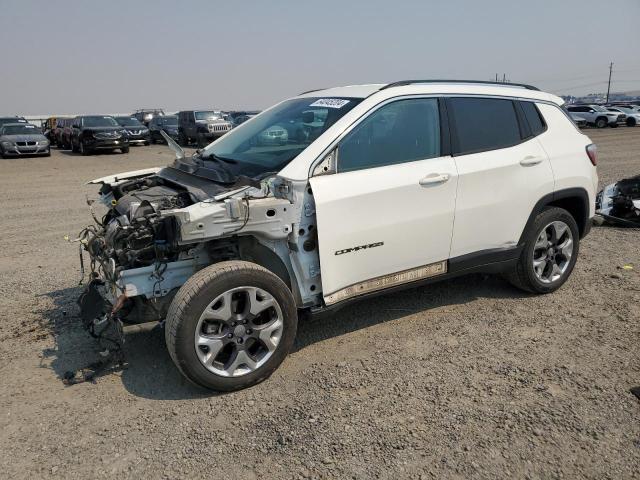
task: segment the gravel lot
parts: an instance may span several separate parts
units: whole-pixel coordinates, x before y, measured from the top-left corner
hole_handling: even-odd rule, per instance
[[[628,390],[640,383],[640,231],[599,226],[584,240],[575,272],[564,288],[548,296],[527,296],[498,278],[477,275],[394,294],[350,306],[327,320],[302,322],[294,351],[269,380],[248,390],[216,396],[185,383],[169,359],[162,332],[129,335],[126,346],[128,369],[100,377],[97,382],[65,387],[60,379],[64,372],[96,361],[96,343],[78,326],[76,300],[79,290],[78,247],[63,240],[90,222],[84,194],[95,195],[95,187],[83,185],[89,179],[111,173],[166,164],[173,158],[166,146],[132,148],[130,155],[113,154],[85,157],[55,150],[50,158],[0,160],[0,398],[0,478],[74,477],[167,478],[189,477],[238,478],[638,478],[640,470],[640,403]],[[586,131],[599,146],[601,183],[640,173],[640,127]]]

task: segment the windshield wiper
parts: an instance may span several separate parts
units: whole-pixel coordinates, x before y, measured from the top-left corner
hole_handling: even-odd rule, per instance
[[[229,164],[237,164],[237,161],[229,158],[219,156],[213,153],[206,153],[205,150],[198,150],[193,156],[200,159],[204,161],[211,160],[209,161],[223,162]]]

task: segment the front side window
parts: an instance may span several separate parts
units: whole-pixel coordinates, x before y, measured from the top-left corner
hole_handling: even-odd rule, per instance
[[[339,144],[338,157],[338,173],[415,161],[440,156],[440,129],[438,103],[437,98],[401,100],[385,105],[371,114],[351,131]]]
[[[504,148],[515,145],[521,141],[521,134],[517,116],[513,101],[504,99],[484,98],[459,98],[450,98],[449,105],[449,114],[455,127],[454,151],[456,155],[461,155]]]

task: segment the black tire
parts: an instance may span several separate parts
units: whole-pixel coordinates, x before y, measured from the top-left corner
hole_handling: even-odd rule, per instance
[[[178,142],[180,146],[189,146],[189,140],[181,131],[179,134]]]
[[[151,144],[155,144],[156,142],[155,138],[152,136],[151,135],[149,142]]]
[[[604,128],[608,125],[608,121],[606,117],[600,117],[596,119],[595,124],[596,128]]]
[[[90,155],[92,153],[90,149],[86,147],[83,141],[81,139],[79,142],[79,151],[81,155],[86,156]]]
[[[170,356],[177,367],[186,378],[199,386],[218,391],[233,391],[254,385],[268,378],[283,361],[294,343],[297,327],[297,311],[291,291],[277,275],[256,264],[244,261],[225,261],[210,266],[196,273],[182,286],[171,303],[167,314],[165,326],[165,339]],[[194,340],[199,319],[206,307],[219,296],[231,289],[242,287],[256,287],[270,294],[279,305],[283,318],[282,334],[279,342],[266,362],[249,373],[233,377],[225,377],[212,372],[203,365],[197,355]]]
[[[79,150],[77,146],[73,143],[73,140],[70,140],[70,147],[72,152],[77,153]]]
[[[631,118],[627,118],[626,123],[627,126],[630,127],[635,127],[636,125],[636,119],[632,117]]]
[[[618,126],[619,126],[617,122],[615,123],[613,123],[609,125],[612,128],[618,128]]]
[[[144,144],[145,146],[149,146],[150,145],[150,141],[145,141]]]
[[[567,211],[558,207],[547,207],[537,215],[533,223],[524,234],[525,245],[518,261],[513,271],[505,275],[508,281],[518,288],[528,292],[541,294],[550,293],[560,288],[569,277],[575,265],[579,251],[579,232],[577,224],[573,216]],[[573,242],[573,253],[565,271],[558,279],[549,283],[544,283],[538,279],[534,271],[533,264],[535,244],[544,227],[555,221],[564,222],[570,229]]]
[[[128,154],[130,150],[130,147],[124,147],[120,148],[122,154]]]

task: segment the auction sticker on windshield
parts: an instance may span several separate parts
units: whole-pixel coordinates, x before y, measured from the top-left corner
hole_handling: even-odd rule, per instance
[[[313,107],[323,107],[339,109],[350,102],[348,101],[350,100],[330,98],[325,99],[319,99],[308,106]]]

